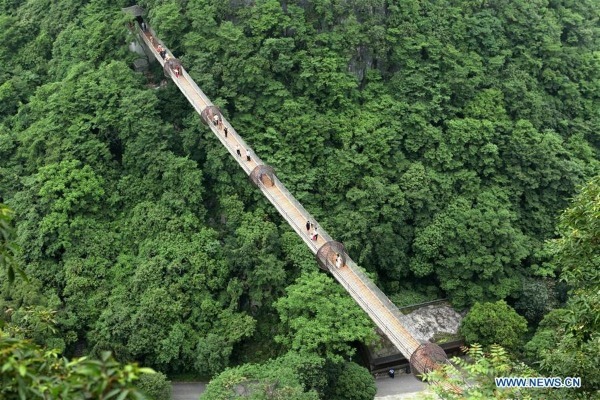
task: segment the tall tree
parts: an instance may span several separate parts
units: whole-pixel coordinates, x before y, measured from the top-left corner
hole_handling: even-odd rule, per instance
[[[372,324],[364,313],[339,285],[335,284],[331,278],[320,272],[302,274],[295,283],[287,288],[285,297],[280,298],[274,305],[282,322],[282,332],[276,337],[277,341],[283,343],[286,347],[295,351],[309,352],[332,359],[338,359],[342,356],[352,354],[353,350],[348,343],[356,340],[367,342],[374,340],[375,332]]]

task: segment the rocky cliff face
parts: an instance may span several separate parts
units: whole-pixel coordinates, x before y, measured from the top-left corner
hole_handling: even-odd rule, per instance
[[[432,341],[435,335],[445,334],[456,335],[458,331],[463,316],[446,303],[441,303],[422,307],[405,316],[405,320],[418,341]]]

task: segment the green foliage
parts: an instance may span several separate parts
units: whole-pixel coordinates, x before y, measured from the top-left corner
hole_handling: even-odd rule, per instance
[[[390,296],[390,300],[397,306],[401,308],[426,302],[435,300],[438,298],[438,294],[434,292],[435,286],[425,287],[426,294],[421,291],[416,290],[409,286],[405,285],[400,289],[400,293]],[[393,291],[397,291],[397,289]]]
[[[522,377],[535,376],[535,372],[524,364],[511,361],[507,351],[498,345],[491,345],[489,352],[484,352],[481,346],[473,345],[466,352],[468,359],[455,357],[451,362],[441,368],[425,374],[425,380],[430,383],[433,390],[443,400],[458,399],[480,400],[497,399],[507,400],[512,398],[527,399],[546,399],[549,393],[545,390],[539,389],[528,389],[516,388],[498,389],[495,382],[494,378],[516,376]]]
[[[480,193],[472,202],[461,196],[450,203],[444,211],[436,215],[432,223],[423,230],[417,233],[415,244],[416,255],[411,262],[411,269],[419,276],[425,276],[433,272],[438,275],[443,289],[449,293],[455,305],[464,306],[474,299],[482,300],[507,297],[518,289],[517,271],[527,254],[527,240],[519,228],[515,226],[516,216],[508,207],[506,195],[502,191],[490,190]]]
[[[150,400],[171,400],[172,396],[172,390],[171,383],[164,374],[159,372],[151,374],[142,374],[136,382],[135,385],[137,389],[145,394]]]
[[[225,370],[211,381],[201,399],[235,399],[242,398],[261,399],[265,398],[274,399],[302,399],[361,400],[373,399],[376,392],[375,382],[369,371],[355,363],[343,361],[336,361],[321,358],[313,354],[297,353],[292,351],[278,358],[269,361],[263,364],[245,364],[239,367]]]
[[[125,43],[126,28],[129,17],[123,13],[116,7],[108,7],[99,1],[88,3],[84,11],[75,21],[68,24],[57,34],[53,48],[49,71],[58,79],[68,77],[72,65],[82,62],[88,63],[91,68],[97,67],[106,60],[110,60],[112,55],[119,60],[125,59],[127,55]]]
[[[553,310],[545,316],[541,322],[535,335],[526,346],[531,358],[539,363],[541,371],[548,374],[560,376],[581,376],[583,395],[592,397],[597,395],[600,384],[600,375],[595,365],[600,357],[600,293],[598,289],[600,285],[600,252],[597,245],[600,234],[600,207],[600,178],[596,177],[585,186],[574,200],[570,208],[565,211],[561,218],[560,229],[561,237],[548,243],[554,254],[554,261],[561,271],[561,277],[570,287],[568,300],[564,307]]]
[[[505,301],[501,300],[494,303],[475,303],[461,323],[460,332],[464,337],[468,344],[478,343],[486,347],[496,344],[512,351],[519,350],[522,344],[523,336],[527,331],[527,322],[523,317],[518,314]]]
[[[278,312],[282,323],[282,332],[274,338],[289,349],[296,351],[313,353],[323,357],[334,359],[339,359],[341,355],[349,355],[353,353],[353,349],[349,346],[350,342],[359,340],[365,342],[372,341],[375,337],[373,325],[362,311],[349,295],[328,276],[319,272],[302,274],[295,283],[287,288],[287,295],[279,299],[274,305]]]
[[[54,164],[50,164],[39,169],[38,173],[28,179],[26,185],[32,198],[24,199],[23,203],[16,206],[19,211],[25,212],[22,206],[28,204],[36,208],[43,216],[35,225],[29,226],[27,231],[22,230],[19,232],[26,258],[31,260],[36,252],[41,250],[45,255],[54,256],[58,252],[66,250],[76,242],[75,237],[77,233],[76,227],[80,229],[84,228],[87,222],[86,214],[98,211],[97,202],[104,195],[103,180],[87,165],[82,165],[79,160],[67,160]],[[32,217],[29,221],[34,222]]]
[[[597,245],[597,241],[600,236],[600,209],[598,205],[600,201],[600,177],[596,176],[588,182],[574,200],[572,204],[561,217],[559,228],[561,233],[561,237],[550,243],[555,256],[555,261],[561,268],[561,278],[572,288],[575,295],[584,291],[592,291],[600,285],[600,256]]]
[[[154,372],[146,368],[141,368],[134,364],[122,365],[114,360],[109,353],[105,353],[99,360],[80,358],[69,360],[59,357],[55,351],[43,349],[26,340],[11,338],[0,330],[0,364],[2,372],[0,376],[0,395],[5,399],[86,399],[90,398],[101,399],[107,399],[116,396],[121,399],[146,399],[144,395],[135,388],[134,384],[141,375]]]
[[[9,309],[6,313],[10,316],[10,323],[5,326],[5,330],[12,336],[21,339],[29,339],[39,345],[44,345],[61,353],[65,350],[65,343],[59,338],[54,337],[57,333],[56,324],[56,311],[40,306],[30,307],[23,307],[14,311]]]
[[[370,400],[374,398],[377,391],[373,377],[367,369],[353,362],[347,362],[336,372],[337,380],[328,390],[326,398],[333,400]]]
[[[316,400],[320,398],[316,391],[303,385],[300,370],[311,373],[310,368],[318,368],[322,361],[317,358],[290,354],[261,365],[253,364],[245,364],[239,367],[227,369],[211,381],[200,398],[204,400],[247,399],[281,399]]]
[[[530,279],[524,279],[523,284],[522,292],[514,308],[530,322],[537,324],[557,303],[554,286],[552,280]]]
[[[15,278],[15,272],[20,273],[25,278],[20,268],[16,264],[14,260],[15,255],[18,250],[18,248],[14,241],[14,229],[11,222],[12,216],[12,211],[6,206],[0,203],[0,268],[4,269],[9,282],[13,282]]]
[[[151,8],[150,9],[150,20],[160,37],[166,37],[177,38],[170,47],[176,49],[181,36],[186,30],[186,20],[182,16],[182,10],[179,2],[173,1],[166,1]]]

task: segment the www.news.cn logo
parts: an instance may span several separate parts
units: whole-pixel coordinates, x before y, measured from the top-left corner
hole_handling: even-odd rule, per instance
[[[495,379],[495,383],[498,388],[577,388],[581,387],[581,378],[575,377],[568,377],[564,378],[558,377],[499,377]]]

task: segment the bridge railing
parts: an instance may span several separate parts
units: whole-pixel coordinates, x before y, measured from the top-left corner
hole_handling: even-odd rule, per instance
[[[316,224],[317,220],[303,207],[280,181],[276,175],[275,177],[275,184],[286,198],[294,207],[304,217],[304,221],[300,221],[302,225],[307,221],[309,221]],[[319,225],[317,223],[319,235],[327,242],[328,242],[333,240],[329,234]],[[313,248],[315,255],[319,247],[317,243],[311,241],[311,250]]]
[[[410,325],[405,315],[401,313],[399,309],[363,271],[352,259],[349,259],[347,263],[348,266],[353,272],[373,294],[381,303],[393,316],[396,319],[410,332],[413,338],[415,333],[410,331]]]
[[[213,106],[213,104],[210,100],[205,94],[197,85],[185,69],[184,69],[182,74],[186,79],[188,82],[192,87],[198,94],[206,104],[208,106]]]
[[[147,47],[152,53],[162,66],[164,66],[164,61],[150,40],[137,24],[135,30],[137,32],[138,36],[142,38]],[[162,41],[157,37],[155,31],[150,27],[148,27],[148,32],[153,39],[155,43],[161,45],[172,57],[172,53],[167,49]]]
[[[284,196],[302,217],[302,220],[298,221],[294,216],[287,212],[285,208],[275,198],[271,192],[270,187],[266,187],[263,183],[259,181],[259,187],[264,194],[284,217],[309,248],[315,255],[320,247],[316,242],[312,241],[306,231],[305,225],[306,221],[317,222],[314,218],[291,194],[274,173],[273,181],[274,185]],[[319,234],[326,242],[331,240],[331,237],[319,225]]]
[[[400,337],[397,332],[392,330],[389,328],[390,322],[385,320],[383,316],[381,316],[379,312],[371,307],[368,302],[364,299],[362,294],[356,291],[353,287],[344,277],[342,273],[333,269],[331,272],[338,281],[369,316],[382,331],[394,344],[408,360],[419,344],[411,337]],[[365,282],[361,279],[364,284]]]

